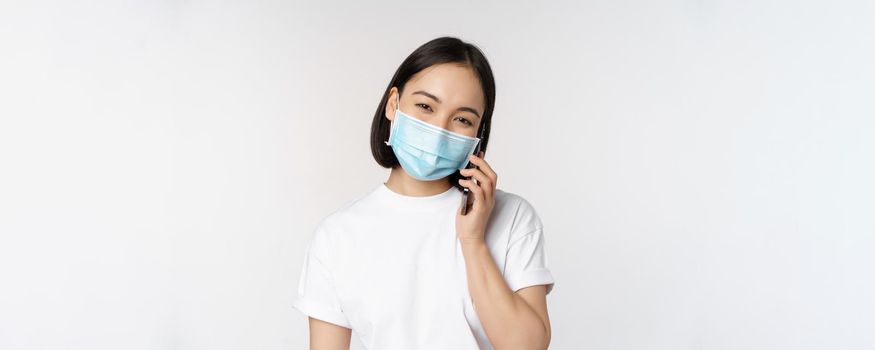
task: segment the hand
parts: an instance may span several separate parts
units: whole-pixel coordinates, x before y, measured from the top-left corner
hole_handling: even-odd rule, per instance
[[[482,157],[485,152],[481,151],[479,155],[469,155],[470,162],[480,168],[460,169],[461,176],[472,177],[472,180],[460,179],[459,183],[470,190],[469,199],[473,194],[473,205],[468,211],[466,215],[461,215],[461,207],[457,210],[456,221],[457,236],[462,243],[473,243],[485,241],[486,226],[495,204],[495,192],[497,180],[497,175]]]

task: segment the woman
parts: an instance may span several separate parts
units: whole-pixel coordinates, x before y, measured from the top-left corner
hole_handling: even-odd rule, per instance
[[[497,174],[483,158],[487,146],[495,96],[495,85],[490,66],[478,47],[455,38],[445,37],[432,40],[416,49],[399,67],[379,103],[371,128],[371,150],[378,164],[391,170],[387,181],[348,202],[320,222],[309,242],[294,306],[309,317],[311,349],[349,349],[351,332],[355,330],[369,350],[445,349],[547,349],[551,333],[545,298],[555,283],[548,267],[541,221],[531,205],[522,197],[496,188]],[[470,190],[468,205],[463,209],[464,189]]]

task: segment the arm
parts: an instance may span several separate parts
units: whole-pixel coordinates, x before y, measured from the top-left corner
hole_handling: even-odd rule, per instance
[[[524,349],[547,349],[551,336],[551,331],[546,302],[546,286],[540,285],[524,288],[515,293],[511,291],[483,241],[463,241],[462,249],[466,264],[468,286],[478,315],[490,340],[497,350]]]
[[[462,179],[458,182],[472,191],[474,195],[473,207],[467,215],[461,215],[461,209],[457,212],[456,219],[457,235],[461,244],[466,266],[468,285],[475,309],[489,339],[497,350],[526,349],[547,349],[551,336],[551,332],[546,303],[546,288],[544,284],[521,289],[515,293],[510,288],[491,255],[485,240],[486,226],[495,202],[495,194],[497,175],[482,157],[482,151],[480,156],[472,155],[468,158],[477,168],[460,170],[462,176],[471,176],[473,179]]]
[[[309,316],[310,341],[309,350],[350,350],[351,333],[351,329],[335,325]]]

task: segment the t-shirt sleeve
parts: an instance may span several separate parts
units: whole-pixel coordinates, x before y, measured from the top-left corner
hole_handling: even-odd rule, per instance
[[[511,235],[511,240],[508,244],[505,266],[505,278],[510,288],[514,292],[526,287],[538,285],[547,285],[547,295],[552,291],[554,284],[554,279],[549,266],[543,227],[537,214],[528,202],[523,199],[518,212],[517,223],[519,234]]]
[[[305,257],[300,277],[297,297],[292,305],[307,316],[347,328],[351,328],[350,324],[343,312],[337,295],[333,278],[326,260],[329,247],[325,232],[318,228],[311,238],[305,252]]]

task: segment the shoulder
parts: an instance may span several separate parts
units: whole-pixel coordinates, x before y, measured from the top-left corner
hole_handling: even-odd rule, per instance
[[[319,221],[317,230],[336,232],[338,228],[361,221],[375,215],[374,195],[377,189],[373,189],[357,194],[350,199],[344,202],[338,207],[330,212]]]
[[[312,232],[310,239],[310,243],[313,249],[321,252],[329,250],[337,244],[344,232],[348,232],[348,227],[359,225],[363,219],[367,218],[372,214],[367,212],[368,208],[373,207],[367,204],[370,192],[368,193],[360,194],[345,202],[318,221],[315,228]]]
[[[502,223],[509,226],[510,240],[534,231],[542,229],[543,225],[538,213],[529,200],[519,194],[500,189],[496,189],[495,196],[495,204],[491,219],[496,223]]]

